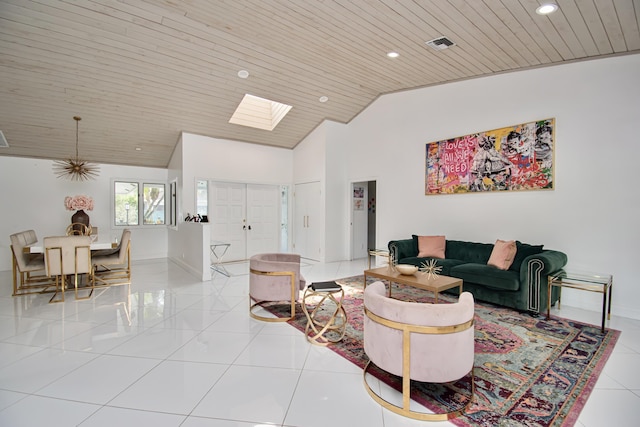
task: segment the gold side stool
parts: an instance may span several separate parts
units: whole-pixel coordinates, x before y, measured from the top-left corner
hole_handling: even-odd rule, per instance
[[[307,318],[307,324],[305,330],[305,334],[309,342],[316,345],[326,346],[332,343],[339,342],[344,336],[346,332],[347,316],[342,303],[344,296],[344,291],[342,287],[334,281],[326,282],[313,283],[306,288],[303,297],[302,308]],[[320,299],[310,313],[307,308],[307,301],[309,300],[311,306],[315,298],[320,296]],[[333,312],[328,314],[320,310],[324,308],[330,312],[330,305],[334,306]],[[327,304],[328,301],[334,304]],[[335,297],[339,294],[338,298]]]

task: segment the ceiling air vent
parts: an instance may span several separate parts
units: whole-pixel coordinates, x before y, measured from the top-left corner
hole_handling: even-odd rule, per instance
[[[443,50],[455,45],[455,43],[443,36],[442,36],[426,42],[426,44],[435,50],[439,50],[437,51]]]
[[[0,148],[9,148],[9,145],[2,131],[0,131]]]

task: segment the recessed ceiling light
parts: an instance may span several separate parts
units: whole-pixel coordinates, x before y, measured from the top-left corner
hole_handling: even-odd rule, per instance
[[[391,52],[386,53],[387,57],[391,58],[395,58],[399,57],[399,53],[395,52],[396,51],[391,51]]]
[[[319,102],[323,103],[327,102],[329,98],[326,96],[322,96],[319,98]]]
[[[245,79],[249,77],[249,72],[246,70],[239,70],[237,74],[239,78]]]
[[[135,150],[138,151],[142,151],[142,148],[140,147],[135,147]]]
[[[536,13],[542,15],[546,15],[554,12],[558,10],[558,6],[556,4],[552,3],[548,3],[540,6],[536,9]]]

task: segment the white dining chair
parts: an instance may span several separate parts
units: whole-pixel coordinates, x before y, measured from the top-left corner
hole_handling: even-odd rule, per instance
[[[45,274],[44,256],[41,254],[32,254],[25,251],[25,247],[33,244],[37,242],[37,237],[34,230],[28,230],[10,235],[11,248],[12,252],[13,282],[13,296],[24,295],[43,292],[54,285],[52,279]]]
[[[91,240],[89,236],[79,236],[73,235],[69,236],[44,237],[46,275],[55,278],[56,291],[49,302],[64,302],[64,297],[66,277],[73,275],[75,295],[75,299],[86,299],[90,298],[93,292],[93,280],[92,273],[91,252],[90,248]],[[90,290],[89,295],[84,297],[79,297],[78,278],[80,274],[88,274],[87,286]],[[62,299],[54,300],[59,291]]]
[[[128,228],[123,231],[119,246],[114,253],[98,254],[92,258],[94,286],[101,286],[122,285],[131,283],[131,260],[130,258],[131,232]]]

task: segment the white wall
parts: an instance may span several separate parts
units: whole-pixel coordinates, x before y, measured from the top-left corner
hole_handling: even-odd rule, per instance
[[[351,211],[351,186],[347,184],[349,180],[350,164],[351,159],[344,155],[345,144],[340,135],[344,132],[345,125],[333,122],[325,122],[327,136],[326,147],[325,184],[326,193],[325,206],[325,261],[330,262],[350,259],[351,227],[345,230],[342,226],[345,220],[349,218]]]
[[[320,182],[322,198],[322,212],[320,216],[323,223],[321,228],[322,240],[320,260],[324,262],[331,262],[349,259],[349,251],[350,235],[345,235],[343,226],[346,214],[347,222],[350,214],[350,188],[346,188],[344,184],[348,179],[348,158],[344,156],[344,145],[341,138],[345,125],[330,121],[325,121],[312,132],[294,149],[294,167],[293,179],[295,184],[299,184],[311,182]],[[331,206],[327,205],[327,200],[331,200]]]
[[[293,160],[293,150],[207,137],[193,134],[182,133],[182,158],[184,167],[183,172],[182,206],[185,217],[187,212],[195,213],[195,182],[199,179],[205,179],[229,182],[250,183],[280,185],[288,185],[292,182]]]
[[[640,147],[636,128],[640,120],[640,55],[631,55],[518,72],[382,96],[348,125],[337,138],[345,148],[339,155],[347,159],[349,177],[343,184],[348,189],[351,181],[377,180],[377,247],[384,247],[389,240],[409,237],[413,234],[443,234],[452,239],[493,242],[497,239],[515,239],[563,251],[569,256],[569,268],[614,274],[613,312],[621,315],[640,319],[640,290],[635,263],[640,259],[640,229],[636,219],[640,217],[640,194],[636,187]],[[555,190],[505,193],[424,196],[425,143],[550,117],[556,118]],[[602,301],[597,294],[564,290],[563,304],[599,310]],[[327,210],[343,202],[337,198],[327,200]],[[343,235],[349,235],[348,220],[341,224]],[[299,158],[299,162],[310,162],[310,158]]]
[[[293,151],[293,180],[294,184],[313,182],[319,181],[324,182],[326,170],[326,150],[327,130],[331,122],[326,121],[315,129],[301,142],[297,145]]]
[[[0,270],[11,270],[11,259],[9,235],[23,230],[34,229],[40,242],[45,236],[63,235],[71,221],[72,211],[67,211],[64,205],[64,197],[82,194],[90,196],[94,199],[94,210],[88,212],[92,226],[98,226],[100,236],[121,236],[122,228],[111,227],[111,179],[146,179],[153,183],[166,182],[168,170],[164,169],[109,165],[100,165],[100,174],[96,180],[84,182],[76,182],[56,177],[53,172],[53,162],[48,160],[1,156],[0,161],[0,201],[0,233],[3,237],[0,241]],[[153,227],[132,227],[132,259],[136,260],[167,257],[167,229],[163,226]]]
[[[184,246],[184,236],[179,231],[179,226],[183,223],[182,220],[186,215],[184,210],[182,201],[184,196],[183,168],[184,169],[182,150],[183,151],[182,134],[177,143],[168,165],[168,182],[176,181],[176,227],[168,227],[167,246],[167,257],[181,263],[183,259],[183,254],[186,248]],[[192,267],[197,269],[197,264]]]
[[[292,150],[214,138],[186,133],[182,133],[181,137],[169,163],[169,178],[178,180],[178,228],[169,230],[167,256],[192,271],[203,272],[196,274],[205,281],[208,270],[204,271],[202,257],[194,255],[194,251],[201,251],[201,242],[193,239],[189,233],[193,232],[183,220],[187,213],[196,213],[195,186],[197,180],[214,180],[228,182],[250,183],[280,185],[290,185],[292,181],[293,163],[293,154]],[[206,261],[210,255],[208,245],[205,245],[206,251],[203,255]]]
[[[168,165],[167,177],[169,182],[174,181],[176,182],[177,206],[176,212],[177,218],[183,218],[187,215],[182,212],[182,204],[180,203],[183,191],[183,176],[182,172],[184,168],[182,152],[182,138],[180,137],[177,142],[175,148]]]
[[[180,252],[175,255],[169,255],[172,260],[201,280],[206,281],[211,279],[210,237],[211,233],[209,223],[181,222],[176,228],[169,231],[169,238],[171,249],[170,253]]]

